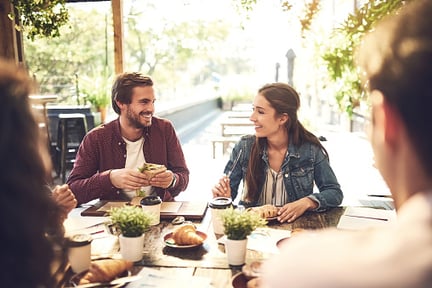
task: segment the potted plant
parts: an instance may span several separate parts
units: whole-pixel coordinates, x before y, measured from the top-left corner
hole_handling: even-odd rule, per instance
[[[137,261],[141,260],[144,243],[144,232],[148,230],[153,220],[153,216],[144,211],[140,206],[126,205],[121,207],[117,207],[110,210],[109,215],[110,219],[115,227],[120,231],[119,240],[121,254],[123,259],[131,261]]]
[[[94,108],[97,112],[100,112],[101,118],[101,122],[104,123],[105,121],[106,116],[107,108],[111,101],[110,96],[109,98],[107,94],[101,93],[88,93],[86,99]]]
[[[260,215],[251,211],[234,209],[231,207],[226,209],[221,213],[221,217],[224,228],[224,232],[227,238],[225,244],[226,253],[227,255],[229,264],[235,266],[243,265],[245,262],[247,246],[247,238],[255,229],[266,225],[266,220],[260,217]]]

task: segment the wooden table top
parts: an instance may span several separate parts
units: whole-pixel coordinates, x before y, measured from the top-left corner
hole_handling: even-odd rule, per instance
[[[233,276],[241,271],[241,267],[229,267],[225,252],[224,245],[220,243],[222,235],[215,235],[213,231],[210,212],[208,210],[202,221],[194,221],[198,230],[206,233],[207,238],[203,245],[197,247],[185,249],[172,248],[165,245],[163,240],[163,236],[172,231],[175,227],[171,222],[162,220],[160,224],[152,227],[145,234],[145,242],[143,250],[143,257],[141,261],[135,262],[132,274],[139,274],[144,267],[150,269],[156,269],[151,271],[169,271],[166,275],[180,275],[192,277],[199,276],[208,278],[211,282],[212,287],[221,288],[232,287],[231,280]],[[276,221],[269,222],[266,228],[270,231],[291,230],[295,228],[312,229],[321,229],[327,227],[336,227],[339,220],[345,209],[340,207],[321,213],[308,212],[292,223],[280,223]],[[111,241],[112,245],[111,257],[119,257],[118,247],[118,243],[112,234],[110,238],[97,238],[92,241],[92,254],[94,254],[93,246],[99,248],[106,244],[98,244],[104,241]],[[249,249],[247,252],[246,263],[267,258],[271,253]],[[81,217],[82,218],[88,218],[94,221],[93,217]],[[92,255],[95,257],[108,255]]]

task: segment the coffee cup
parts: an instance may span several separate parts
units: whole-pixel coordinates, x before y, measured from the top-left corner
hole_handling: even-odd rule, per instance
[[[153,219],[150,225],[156,225],[160,223],[160,214],[162,199],[158,196],[146,196],[141,199],[140,204],[145,212],[147,212],[153,216]]]
[[[214,233],[216,234],[220,234],[220,235],[224,234],[224,230],[223,223],[221,218],[221,214],[223,210],[228,208],[232,206],[232,202],[231,198],[223,197],[216,197],[209,202],[208,206],[211,210],[212,220]]]
[[[74,273],[79,273],[88,269],[89,269],[91,262],[91,247],[92,237],[87,234],[77,234],[69,237],[67,242],[68,248],[68,258],[72,269]]]

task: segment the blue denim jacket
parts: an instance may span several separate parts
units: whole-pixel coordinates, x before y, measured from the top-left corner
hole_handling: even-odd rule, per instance
[[[288,149],[288,153],[282,165],[281,170],[283,173],[285,189],[288,194],[288,199],[294,201],[305,197],[309,197],[319,203],[319,205],[316,211],[324,211],[329,208],[339,206],[344,198],[340,186],[327,158],[319,147],[310,143],[306,143],[298,147],[290,143]],[[256,137],[253,135],[244,135],[234,147],[229,160],[224,169],[224,174],[229,172],[241,149],[241,154],[238,162],[234,168],[230,177],[230,183],[232,194],[232,200],[237,197],[239,185],[244,178],[245,180],[252,145],[255,141]],[[256,177],[266,177],[267,170],[269,167],[267,147],[264,147],[264,153],[262,158],[266,170]],[[256,206],[258,203],[246,203],[242,201],[239,203],[246,206]],[[313,192],[315,183],[320,192]]]

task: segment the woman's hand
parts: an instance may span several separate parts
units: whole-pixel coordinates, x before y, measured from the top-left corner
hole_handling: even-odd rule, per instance
[[[230,198],[231,196],[230,180],[229,177],[225,176],[223,176],[219,181],[212,189],[213,197],[226,197]]]
[[[69,212],[73,210],[76,206],[77,205],[77,201],[74,195],[67,184],[60,185],[62,186],[57,185],[52,191],[52,196],[55,201],[62,211],[63,216],[62,214],[63,219],[66,219]]]
[[[307,197],[305,197],[296,201],[289,203],[286,204],[279,209],[278,214],[278,221],[282,223],[285,222],[292,222],[294,221],[299,217],[304,214],[304,212],[308,210],[312,210],[318,207],[318,203]]]

